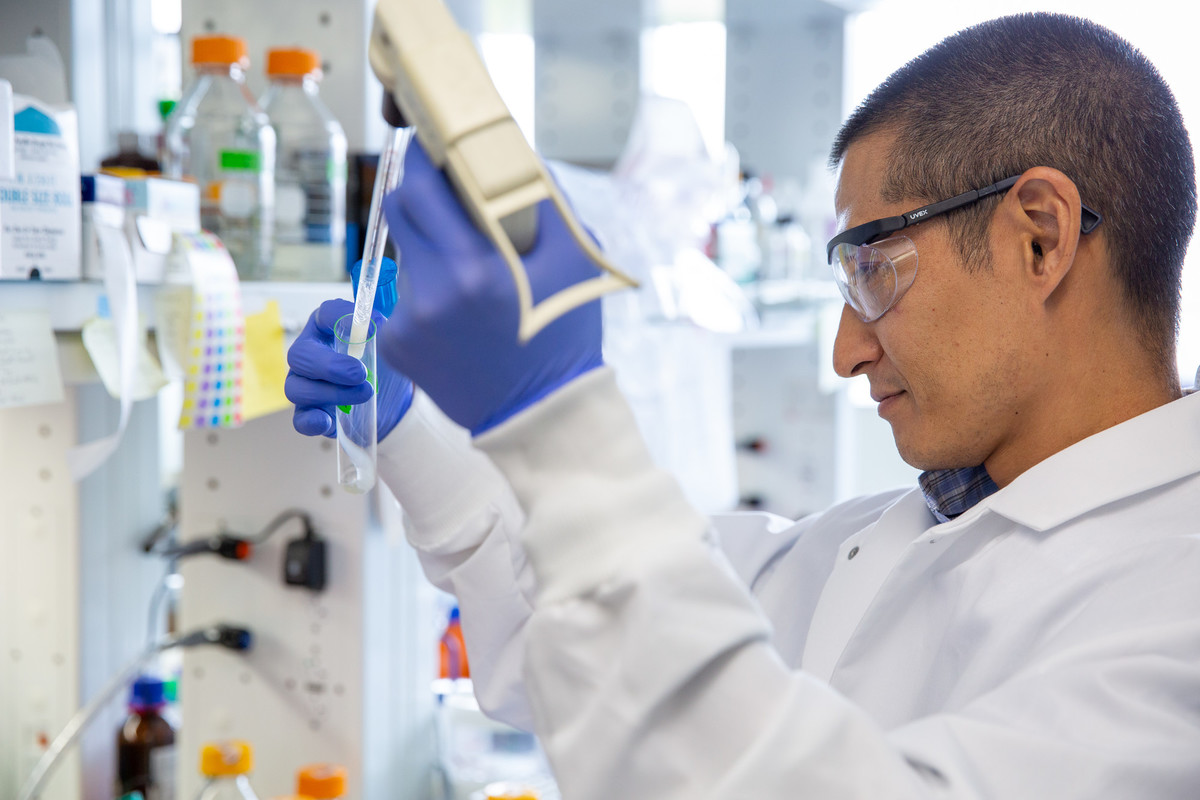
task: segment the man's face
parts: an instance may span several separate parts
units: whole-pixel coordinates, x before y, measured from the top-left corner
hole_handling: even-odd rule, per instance
[[[944,219],[935,219],[903,231],[917,247],[918,265],[915,281],[895,306],[873,323],[863,323],[849,307],[844,307],[834,350],[834,367],[841,376],[867,375],[880,416],[890,422],[900,455],[920,470],[980,465],[1008,449],[1021,447],[1023,405],[1046,370],[1054,368],[1029,357],[1032,333],[1028,314],[1031,309],[1019,290],[1019,265],[994,248],[992,269],[969,270],[961,262]],[[880,218],[902,214],[925,201],[912,198],[893,204],[880,199],[881,177],[887,165],[892,137],[884,132],[863,138],[849,148],[840,171],[836,199],[840,230]]]

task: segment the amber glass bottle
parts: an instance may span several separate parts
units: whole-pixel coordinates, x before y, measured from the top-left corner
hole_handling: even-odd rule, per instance
[[[119,730],[117,737],[117,795],[139,790],[146,800],[175,800],[174,782],[175,774],[175,731],[161,713],[165,707],[164,684],[157,678],[142,676],[133,683],[129,705],[129,716]]]

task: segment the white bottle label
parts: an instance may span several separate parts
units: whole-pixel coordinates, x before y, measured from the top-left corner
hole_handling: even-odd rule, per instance
[[[226,178],[222,183],[219,202],[221,214],[226,218],[239,219],[249,218],[254,212],[257,201],[257,188],[255,182],[246,180]]]
[[[298,185],[294,183],[276,183],[276,223],[279,233],[294,228],[300,230],[305,221],[307,202],[304,190]]]
[[[153,748],[150,753],[149,775],[151,788],[148,797],[144,800],[176,800],[175,782],[176,750],[174,744]]]

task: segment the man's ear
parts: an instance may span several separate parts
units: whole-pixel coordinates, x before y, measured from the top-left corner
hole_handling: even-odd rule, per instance
[[[1016,201],[1009,209],[1014,213],[1025,276],[1038,289],[1043,299],[1048,299],[1064,280],[1074,264],[1080,238],[1081,213],[1079,192],[1073,181],[1060,171],[1047,167],[1035,167],[1025,171],[1008,195]]]

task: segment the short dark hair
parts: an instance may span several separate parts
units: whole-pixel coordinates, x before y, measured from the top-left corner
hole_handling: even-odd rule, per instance
[[[1109,30],[1090,21],[1059,14],[1038,13],[1007,16],[968,28],[946,39],[892,74],[851,114],[835,140],[829,162],[836,167],[856,140],[881,130],[897,136],[888,164],[883,167],[883,199],[933,202],[1019,174],[1035,165],[1056,168],[1075,181],[1083,201],[1100,213],[1111,262],[1142,345],[1175,375],[1173,356],[1179,320],[1182,265],[1195,220],[1197,201],[1192,147],[1172,93],[1156,69],[1138,50]],[[985,236],[998,200],[993,198],[948,216],[951,234],[966,264],[986,267],[991,262]]]

